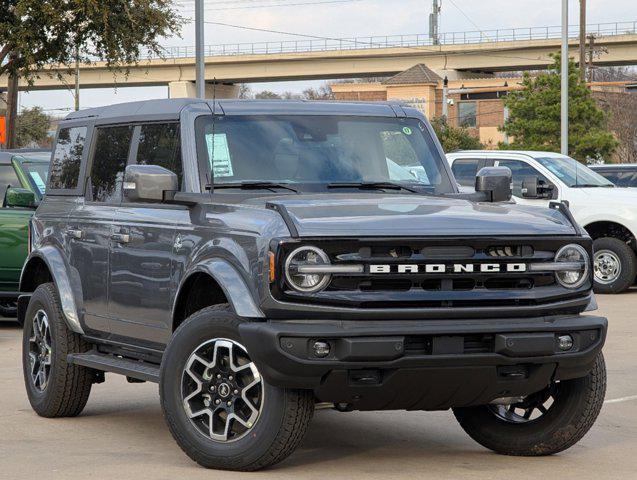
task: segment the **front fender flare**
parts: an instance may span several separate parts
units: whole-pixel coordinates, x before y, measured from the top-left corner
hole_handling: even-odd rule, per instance
[[[228,301],[236,314],[241,317],[252,318],[265,318],[264,314],[258,306],[254,299],[253,294],[243,278],[234,266],[224,259],[218,258],[213,258],[202,261],[198,264],[184,276],[179,288],[175,301],[179,298],[183,286],[192,275],[198,273],[205,273],[212,277],[217,283],[223,291]]]
[[[38,258],[46,264],[55,284],[59,297],[62,310],[68,327],[74,332],[80,334],[85,334],[80,322],[76,299],[70,278],[69,278],[67,266],[62,255],[57,248],[51,245],[46,245],[31,253],[26,261],[21,274],[20,285],[21,292],[24,292],[23,287],[27,281],[24,275],[28,275],[30,265],[35,258]]]

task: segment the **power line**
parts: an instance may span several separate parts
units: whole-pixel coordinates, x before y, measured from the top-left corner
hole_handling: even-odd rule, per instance
[[[459,7],[455,2],[454,0],[449,0],[452,5],[475,27],[481,34],[485,36],[485,38],[489,39],[489,37],[464,11],[464,10]]]

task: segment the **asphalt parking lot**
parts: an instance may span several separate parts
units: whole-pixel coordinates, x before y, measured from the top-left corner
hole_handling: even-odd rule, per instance
[[[610,334],[605,349],[609,378],[607,401],[595,427],[578,445],[560,455],[544,458],[519,458],[498,456],[473,443],[458,426],[450,412],[422,413],[391,412],[369,413],[340,413],[330,410],[317,410],[309,434],[301,448],[289,459],[268,471],[249,474],[223,473],[223,478],[323,479],[327,478],[360,479],[499,479],[503,478],[564,479],[578,478],[621,479],[637,478],[637,317],[637,290],[623,295],[599,297],[600,312],[610,319]],[[0,321],[0,478],[13,480],[39,478],[54,479],[182,479],[219,478],[219,473],[205,471],[190,461],[177,447],[164,424],[159,405],[157,387],[152,384],[127,384],[124,378],[108,375],[106,383],[95,386],[86,410],[79,418],[50,420],[37,417],[30,408],[24,391],[20,362],[20,330],[10,323]]]

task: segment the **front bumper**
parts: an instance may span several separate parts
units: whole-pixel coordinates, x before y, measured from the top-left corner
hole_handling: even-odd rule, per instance
[[[414,410],[437,410],[455,407],[485,404],[497,398],[523,396],[542,390],[553,380],[566,380],[586,376],[606,341],[607,319],[598,316],[574,315],[570,316],[512,319],[421,321],[276,321],[245,323],[240,326],[241,337],[263,376],[272,385],[291,388],[313,389],[319,401],[349,404],[359,410],[405,409]],[[329,343],[331,352],[324,358],[317,358],[312,347],[317,340]],[[559,349],[557,337],[567,334],[573,338],[573,347],[565,352]]]

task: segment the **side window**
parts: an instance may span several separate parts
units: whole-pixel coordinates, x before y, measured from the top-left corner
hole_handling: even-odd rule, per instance
[[[78,187],[82,157],[87,133],[87,127],[60,128],[51,164],[49,184],[48,190],[72,190]]]
[[[458,115],[459,125],[462,127],[475,128],[477,125],[477,103],[474,101],[463,101],[458,103]]]
[[[385,131],[381,132],[381,138],[383,149],[386,159],[389,179],[396,181],[412,181],[417,180],[426,183],[430,183],[425,169],[420,161],[414,148],[408,139],[405,132],[412,134],[408,126],[403,132],[393,131]]]
[[[151,124],[141,125],[138,148],[136,158],[136,163],[140,165],[155,165],[163,167],[171,171],[177,175],[179,180],[179,184],[182,185],[183,173],[179,124],[175,123],[169,124]]]
[[[22,185],[12,165],[0,165],[0,189],[4,189],[8,187],[21,187]]]
[[[609,174],[603,173],[603,175],[618,186],[623,187],[633,187],[637,186],[637,171],[629,170],[630,171],[619,172],[616,177],[616,179],[612,178],[613,173]]]
[[[128,160],[133,128],[132,126],[99,127],[96,131],[96,138],[91,170],[89,199],[96,202],[117,203],[121,200],[122,186],[124,173]]]
[[[538,177],[538,179],[546,185],[550,183],[547,178],[530,165],[524,162],[516,160],[500,160],[497,165],[510,168],[512,172],[512,191],[514,196],[518,197],[522,197],[522,182],[529,177]]]
[[[458,183],[463,186],[471,187],[475,186],[478,167],[480,160],[478,159],[459,159],[453,162],[452,169],[454,175]]]

